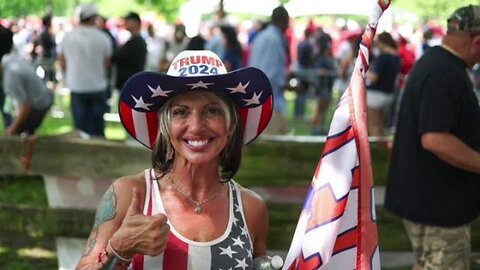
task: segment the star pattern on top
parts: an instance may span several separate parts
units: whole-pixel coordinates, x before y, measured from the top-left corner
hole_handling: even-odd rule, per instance
[[[241,234],[244,235],[248,235],[248,230],[246,226],[244,226],[240,229],[242,230]]]
[[[163,90],[159,84],[156,88],[154,88],[147,84],[147,86],[152,93],[153,93],[151,97],[152,98],[160,96],[167,97],[168,97],[168,93],[172,92],[174,90]]]
[[[240,237],[241,236],[237,237],[236,239],[233,239],[234,243],[233,242],[232,246],[236,246],[237,245],[241,247],[239,248],[243,248],[243,245],[246,243],[242,241]]]
[[[249,86],[250,82],[249,80],[244,86],[240,81],[236,87],[226,88],[227,90],[231,90],[229,94],[238,93],[246,94],[246,88]]]
[[[236,264],[235,268],[242,268],[244,270],[248,268],[248,266],[246,262],[246,259],[245,258],[241,260],[235,259],[237,262],[237,266]]]
[[[208,89],[209,87],[207,86],[211,85],[214,85],[214,83],[206,83],[201,80],[196,83],[186,84],[189,86],[191,86],[191,90],[198,88],[203,88]]]
[[[236,223],[240,220],[235,216],[233,216],[233,224],[236,225],[238,224]]]
[[[134,97],[136,96],[131,95],[135,102],[135,104],[134,108],[142,108],[146,110],[150,111],[149,105],[150,106],[154,104],[152,103],[146,103],[143,101],[143,97],[141,95],[138,99]]]
[[[235,212],[241,213],[241,211],[238,205],[235,205]]]
[[[258,95],[254,91],[252,98],[248,99],[241,99],[246,102],[245,106],[255,105],[260,104],[260,102],[259,100],[263,92],[262,90]]]
[[[218,247],[222,250],[220,254],[221,255],[227,255],[231,258],[233,258],[233,254],[236,254],[237,252],[232,250],[231,247],[232,246],[228,246],[227,248]]]

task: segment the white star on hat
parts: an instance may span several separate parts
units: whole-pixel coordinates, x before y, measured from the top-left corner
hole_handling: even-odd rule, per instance
[[[154,105],[151,103],[146,103],[143,101],[143,97],[141,95],[139,99],[135,98],[135,96],[131,95],[135,102],[135,104],[134,108],[142,108],[149,111],[150,110],[149,106]]]
[[[157,89],[152,88],[151,86],[147,84],[148,87],[151,92],[153,93],[151,97],[152,98],[160,96],[168,97],[168,93],[174,91],[172,90],[163,90],[159,84],[156,88]]]
[[[237,252],[232,250],[230,245],[229,247],[228,245],[228,247],[224,249],[225,248],[219,247],[222,251],[220,254],[221,255],[227,255],[231,258],[234,256],[232,255],[237,253]]]
[[[200,81],[196,83],[188,84],[187,85],[191,86],[191,90],[198,88],[203,88],[208,89],[209,84],[210,85],[212,85],[215,83],[206,83],[201,80]]]
[[[246,102],[245,106],[253,105],[257,104],[261,104],[260,103],[259,99],[261,95],[264,92],[262,91],[257,95],[254,91],[254,93],[252,97],[253,98],[248,99],[244,99],[242,100]]]
[[[241,81],[240,83],[239,81],[239,83],[236,87],[228,88],[227,89],[227,90],[231,90],[230,94],[237,93],[247,94],[246,93],[246,89],[248,86],[250,82],[249,80],[244,86]]]

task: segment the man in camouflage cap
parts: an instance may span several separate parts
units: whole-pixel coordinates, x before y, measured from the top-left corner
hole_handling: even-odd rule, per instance
[[[459,8],[453,13],[447,21],[448,23],[448,32],[452,32],[451,33],[459,31],[467,32],[476,34],[480,34],[480,6],[469,5],[469,6]]]
[[[385,198],[385,207],[402,218],[414,252],[416,261],[413,269],[456,270],[470,270],[471,236],[470,225],[480,214],[480,108],[467,70],[480,61],[480,6],[469,5],[458,9],[449,17],[447,33],[443,38],[442,45],[428,49],[417,62],[409,74],[400,106]]]

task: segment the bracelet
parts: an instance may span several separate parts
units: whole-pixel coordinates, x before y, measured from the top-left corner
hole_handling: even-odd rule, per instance
[[[111,239],[109,239],[107,244],[114,256],[125,262],[129,262],[128,263],[132,261],[133,259],[134,258],[128,259],[123,257],[118,254],[113,248],[111,244]]]

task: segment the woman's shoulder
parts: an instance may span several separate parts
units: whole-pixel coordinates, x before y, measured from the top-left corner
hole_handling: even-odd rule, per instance
[[[244,208],[249,209],[256,209],[260,210],[264,208],[266,209],[266,205],[264,200],[263,199],[259,194],[252,190],[244,187],[237,183],[236,184],[241,195],[243,204],[244,204]]]
[[[123,176],[114,181],[113,184],[112,184],[117,192],[126,191],[130,192],[134,187],[138,189],[141,193],[145,193],[145,175],[144,171],[134,175]]]

